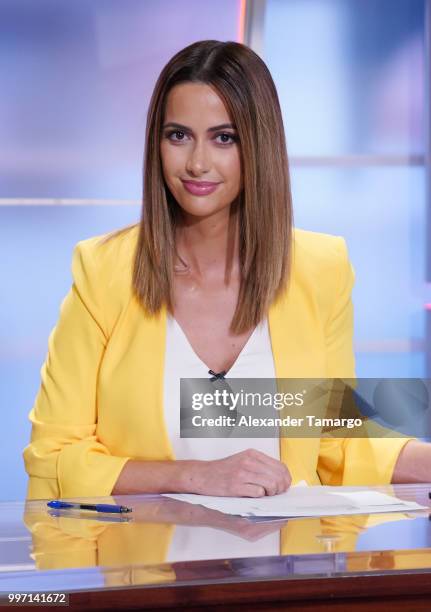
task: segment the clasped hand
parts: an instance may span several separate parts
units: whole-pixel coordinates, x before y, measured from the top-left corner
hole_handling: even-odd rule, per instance
[[[286,492],[291,484],[291,476],[287,467],[280,461],[275,459],[256,449],[248,449],[225,458],[216,460],[197,462],[195,475],[196,487],[195,492],[204,495],[241,497],[262,497],[266,495],[270,496]]]

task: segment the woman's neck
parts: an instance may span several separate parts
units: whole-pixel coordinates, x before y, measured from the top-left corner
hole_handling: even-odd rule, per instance
[[[181,221],[176,230],[176,246],[179,259],[176,266],[177,271],[183,270],[194,275],[199,281],[211,277],[224,276],[228,283],[232,276],[236,277],[239,271],[238,230],[238,214],[225,209],[216,214],[205,218],[187,215],[183,215]]]

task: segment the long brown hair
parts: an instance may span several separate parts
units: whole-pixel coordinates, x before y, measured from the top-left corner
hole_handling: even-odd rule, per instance
[[[276,89],[268,68],[259,56],[246,45],[229,41],[206,40],[193,43],[176,54],[163,69],[158,79],[149,105],[146,128],[143,204],[133,271],[133,291],[148,314],[157,314],[164,304],[173,313],[173,284],[175,253],[175,228],[178,221],[179,206],[165,184],[160,159],[160,143],[167,96],[173,86],[186,82],[197,82],[211,85],[223,100],[237,130],[240,145],[243,188],[236,203],[239,214],[239,250],[241,277],[237,306],[230,327],[232,333],[240,334],[257,325],[267,313],[269,307],[287,288],[291,264],[293,219],[288,162],[282,116]],[[124,228],[109,238],[129,228]]]

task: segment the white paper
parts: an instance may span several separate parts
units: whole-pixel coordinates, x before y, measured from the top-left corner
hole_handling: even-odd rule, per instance
[[[164,494],[168,497],[193,504],[197,504],[225,513],[234,515],[264,517],[302,517],[333,516],[351,514],[364,514],[400,511],[404,512],[427,509],[414,502],[408,502],[386,494],[366,489],[352,491],[351,488],[319,486],[296,486],[290,488],[286,493],[260,498],[226,497],[208,496],[192,494]]]

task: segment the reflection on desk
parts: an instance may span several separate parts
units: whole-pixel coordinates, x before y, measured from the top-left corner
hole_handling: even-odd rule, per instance
[[[221,513],[213,510],[163,497],[142,495],[111,498],[87,498],[88,502],[119,503],[133,508],[132,520],[118,522],[107,517],[88,513],[48,513],[45,501],[31,501],[26,503],[0,504],[0,538],[4,544],[1,558],[0,591],[28,589],[45,570],[70,570],[74,568],[90,568],[85,581],[94,579],[95,587],[165,583],[192,580],[271,576],[326,575],[372,571],[424,568],[431,568],[431,522],[424,511],[407,515],[399,513],[269,521],[257,521]],[[426,486],[403,485],[395,487],[379,487],[375,489],[429,506]],[[44,575],[44,589],[70,588],[72,574],[63,571],[52,573],[52,585]],[[367,549],[361,544],[361,534],[366,535]],[[398,545],[403,540],[407,547]],[[23,520],[19,525],[19,512]],[[374,538],[367,537],[373,531]]]

